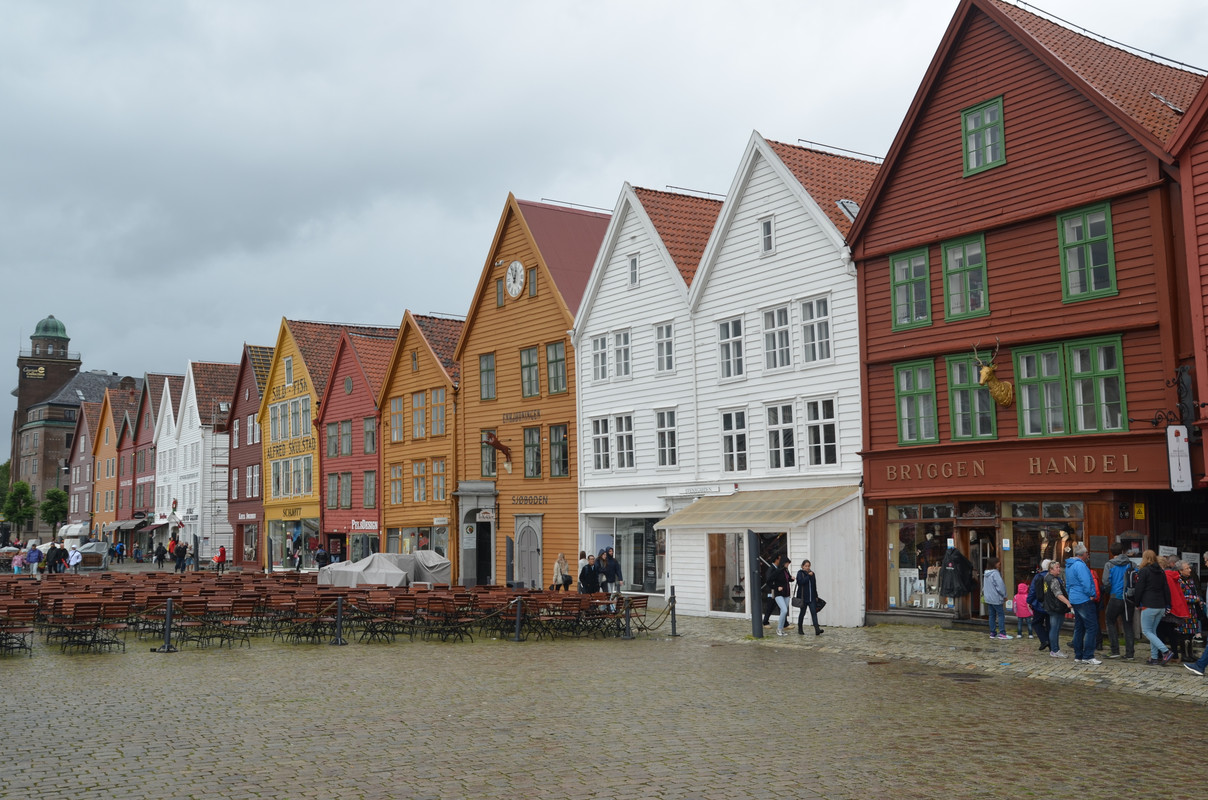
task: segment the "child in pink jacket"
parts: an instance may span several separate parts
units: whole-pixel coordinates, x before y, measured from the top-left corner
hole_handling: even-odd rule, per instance
[[[1017,638],[1022,638],[1024,626],[1028,631],[1028,638],[1034,638],[1032,623],[1033,612],[1027,600],[1028,583],[1019,583],[1013,601],[1014,609],[1017,620]]]

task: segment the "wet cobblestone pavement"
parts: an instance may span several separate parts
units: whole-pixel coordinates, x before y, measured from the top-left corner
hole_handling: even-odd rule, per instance
[[[1037,654],[1035,640],[991,642],[982,633],[893,625],[753,641],[746,621],[680,618],[680,638],[670,639],[668,627],[630,642],[612,639],[447,644],[418,642],[337,647],[254,642],[250,648],[155,654],[131,636],[127,654],[65,655],[37,644],[33,656],[0,659],[4,687],[3,732],[17,767],[4,770],[0,796],[19,798],[720,798],[761,797],[847,798],[1026,797],[1195,797],[1181,773],[1159,783],[1151,765],[1201,762],[1206,684],[1182,668],[1107,663],[1092,669]],[[1018,753],[1018,742],[1043,736],[1044,766]]]

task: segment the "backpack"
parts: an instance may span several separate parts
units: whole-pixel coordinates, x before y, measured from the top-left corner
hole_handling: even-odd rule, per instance
[[[1035,614],[1043,616],[1047,614],[1044,604],[1045,580],[1045,573],[1037,573],[1030,584],[1027,594],[1027,602]]]
[[[1139,576],[1139,572],[1129,563],[1128,569],[1124,577],[1124,584],[1123,596],[1126,602],[1135,604],[1136,588]]]

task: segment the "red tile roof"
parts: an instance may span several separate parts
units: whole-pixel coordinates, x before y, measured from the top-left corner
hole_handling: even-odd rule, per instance
[[[558,289],[572,316],[576,314],[609,222],[610,214],[529,201],[517,200],[517,204]]]
[[[302,356],[311,379],[316,397],[322,398],[342,331],[348,331],[372,336],[397,337],[397,328],[350,325],[345,324],[290,320],[285,321]]]
[[[262,397],[268,378],[275,348],[271,346],[258,346],[245,344],[245,349],[254,373],[258,391],[258,395]]]
[[[96,432],[99,425],[101,411],[103,403],[99,402],[88,402],[86,401],[81,403],[80,409],[86,423],[89,435],[95,438]]]
[[[687,285],[691,285],[722,206],[723,201],[676,193],[633,187],[634,192],[642,205]]]
[[[460,373],[459,364],[453,357],[465,323],[460,320],[412,314],[419,331],[433,351],[455,386],[459,384]]]
[[[111,416],[116,430],[120,433],[121,426],[128,409],[136,407],[138,400],[139,391],[133,388],[111,388],[107,390],[109,398]]]
[[[378,397],[387,372],[397,337],[379,337],[350,332],[348,337],[367,380],[374,399]]]
[[[1109,101],[1164,143],[1177,126],[1183,116],[1152,95],[1157,93],[1182,110],[1187,110],[1204,80],[1204,76],[1148,59],[1087,36],[1001,0],[982,0],[1014,21],[1028,36],[1086,81]]]
[[[145,380],[146,391],[150,402],[150,410],[153,420],[157,419],[159,412],[165,380],[169,381],[170,391],[173,396],[173,411],[178,407],[180,393],[183,387],[183,375],[160,373],[145,373]],[[176,388],[172,388],[172,382],[176,382]]]
[[[880,168],[880,164],[870,160],[835,154],[801,146],[766,140],[771,148],[816,202],[842,235],[846,236],[853,222],[838,206],[838,201],[843,199],[855,201],[858,205],[862,204]]]
[[[238,377],[239,365],[232,363],[202,362],[192,362],[190,366],[192,372],[195,397],[200,421],[203,426],[220,426],[225,424],[230,411],[230,403]]]

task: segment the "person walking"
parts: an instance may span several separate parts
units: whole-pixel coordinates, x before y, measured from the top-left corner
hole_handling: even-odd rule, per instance
[[[1074,546],[1073,555],[1066,561],[1066,584],[1068,588],[1068,597],[1075,614],[1073,641],[1075,663],[1096,666],[1103,663],[1094,657],[1094,650],[1098,634],[1098,618],[1096,598],[1097,594],[1094,579],[1087,563],[1088,551],[1085,545],[1080,542]]]
[[[799,611],[797,625],[799,635],[804,635],[803,625],[806,611],[809,610],[816,637],[824,633],[818,622],[817,598],[818,600],[816,576],[812,569],[811,561],[807,559],[801,562],[800,568],[796,576],[796,597],[802,600]]]
[[[559,553],[554,563],[553,582],[551,585],[551,590],[558,591],[568,590],[571,578],[568,561],[563,553]]]
[[[1150,641],[1150,657],[1146,663],[1153,665],[1165,665],[1173,658],[1174,653],[1159,637],[1156,631],[1158,623],[1170,609],[1171,599],[1169,587],[1162,569],[1158,566],[1156,554],[1153,550],[1147,550],[1143,553],[1135,590],[1135,600],[1140,612],[1142,634]]]
[[[1134,658],[1135,641],[1133,621],[1136,611],[1135,607],[1125,594],[1131,577],[1137,571],[1130,560],[1123,552],[1123,544],[1114,541],[1109,547],[1110,558],[1103,568],[1101,584],[1103,594],[1107,599],[1105,615],[1110,653],[1108,659],[1121,658],[1118,636],[1118,630],[1122,628],[1125,647],[1123,658],[1128,661]]]
[[[26,550],[20,550],[13,558],[11,563],[13,574],[18,575],[22,574],[22,570],[25,565]]]
[[[1033,623],[1033,612],[1028,602],[1028,583],[1020,582],[1017,587],[1017,591],[1013,599],[1013,605],[1017,621],[1017,638],[1023,639],[1023,633],[1026,626],[1028,638],[1034,638]]]
[[[214,559],[216,571],[218,575],[222,575],[226,566],[227,558],[226,550],[224,545],[220,545],[218,552]]]
[[[599,592],[600,588],[598,574],[596,570],[594,556],[588,555],[578,577],[580,594],[593,594]]]
[[[991,639],[1008,640],[1014,638],[1005,633],[1005,611],[1006,589],[1002,575],[999,570],[1000,558],[991,556],[987,561],[987,567],[983,572],[982,592],[988,613],[989,633]]]
[[[1067,597],[1065,581],[1061,578],[1061,564],[1056,558],[1049,563],[1049,570],[1045,578],[1044,589],[1044,607],[1049,619],[1049,653],[1052,658],[1067,658],[1068,656],[1060,650],[1060,633],[1066,611],[1073,612],[1073,606]]]
[[[612,594],[618,591],[618,570],[616,564],[610,556],[608,550],[602,550],[595,564],[598,577],[600,590]]]
[[[778,558],[770,579],[770,591],[779,613],[776,635],[781,636],[789,635],[785,629],[787,621],[790,594],[789,585],[792,580],[789,574],[787,556],[781,554]]]
[[[42,552],[36,547],[29,547],[25,554],[25,563],[30,573],[34,576],[35,580],[41,580],[41,575],[39,571],[39,566],[43,556]]]
[[[157,544],[154,553],[154,559],[157,569],[162,569],[168,552],[163,543],[161,542]]]
[[[74,574],[79,574],[79,567],[82,561],[82,556],[77,547],[73,545],[68,556],[67,564],[71,569]]]
[[[1184,663],[1194,661],[1195,657],[1193,650],[1195,638],[1200,631],[1198,614],[1200,601],[1197,587],[1193,578],[1191,564],[1183,560],[1178,560],[1175,565],[1177,577],[1172,588],[1172,607],[1177,615],[1175,628],[1178,639],[1175,649],[1179,657]],[[1186,613],[1178,614],[1179,598],[1173,594],[1178,594],[1182,600],[1182,608]]]
[[[179,572],[183,575],[186,571],[186,566],[185,564],[188,551],[188,546],[184,543],[178,541],[173,551],[175,563],[174,572]]]

